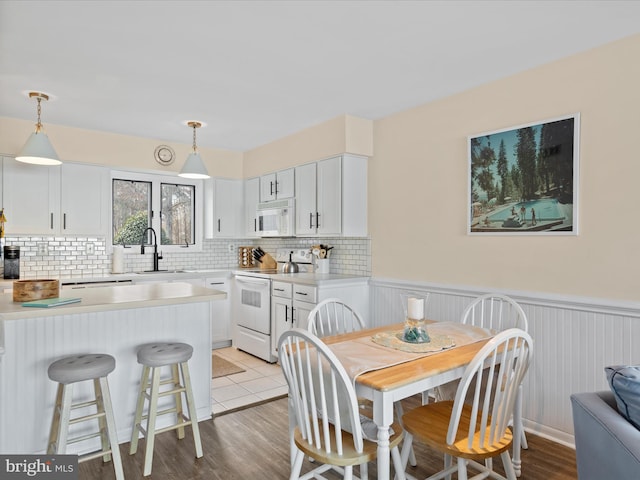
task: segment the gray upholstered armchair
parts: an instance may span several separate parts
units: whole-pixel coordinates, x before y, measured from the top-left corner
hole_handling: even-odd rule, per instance
[[[602,391],[598,392],[579,393],[571,395],[573,414],[578,476],[579,480],[628,479],[635,479],[640,478],[640,431],[618,413],[615,397],[611,391]]]

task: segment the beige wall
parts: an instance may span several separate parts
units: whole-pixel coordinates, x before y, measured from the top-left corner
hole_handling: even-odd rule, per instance
[[[343,153],[348,153],[371,156],[373,152],[373,122],[365,119],[348,115],[342,115],[335,118],[244,153],[244,177],[248,178],[290,167],[319,160]]]
[[[157,140],[60,126],[44,123],[44,131],[49,137],[60,158],[64,161],[101,164],[116,168],[124,168],[148,170],[170,173],[178,173],[191,150],[191,143],[180,144]],[[224,150],[198,147],[198,149],[211,175],[229,178],[242,178],[242,153]],[[0,117],[0,154],[12,156],[17,154],[34,128],[34,122]],[[176,160],[171,166],[163,167],[154,160],[154,149],[161,144],[166,144],[172,147],[176,153]]]
[[[640,177],[639,133],[640,129],[640,34],[554,63],[377,121],[374,126],[374,156],[369,163],[369,222],[372,239],[372,272],[374,276],[473,286],[484,288],[547,292],[640,301],[640,200],[638,184]],[[468,175],[467,136],[570,114],[581,113],[579,201],[578,205],[579,235],[558,237],[508,236],[467,236],[466,231],[468,204]]]

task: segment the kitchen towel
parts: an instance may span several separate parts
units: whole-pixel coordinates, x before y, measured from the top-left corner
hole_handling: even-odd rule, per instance
[[[112,265],[112,273],[117,274],[124,273],[124,248],[121,246],[113,246]]]

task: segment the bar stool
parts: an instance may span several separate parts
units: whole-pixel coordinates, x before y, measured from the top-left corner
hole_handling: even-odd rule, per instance
[[[79,456],[78,461],[81,462],[94,459],[102,456],[105,463],[112,459],[117,480],[124,480],[124,476],[118,444],[114,416],[107,379],[107,375],[115,369],[115,358],[106,354],[84,354],[65,357],[54,362],[48,367],[48,375],[51,380],[59,383],[57,393],[47,450],[48,454],[65,454],[67,444],[83,441],[97,437],[101,438],[102,449],[98,451]],[[73,384],[87,380],[93,380],[95,399],[85,402],[73,403]],[[98,420],[99,431],[70,439],[68,433],[70,425],[91,420]],[[96,405],[96,412],[71,418],[71,409],[83,409]]]
[[[143,364],[143,369],[135,416],[130,449],[130,454],[136,454],[140,431],[146,439],[144,469],[143,476],[151,475],[155,434],[178,429],[178,439],[184,438],[184,427],[191,424],[196,451],[196,458],[203,456],[196,411],[187,362],[191,358],[193,351],[192,346],[182,343],[155,343],[141,346],[137,352],[138,363]],[[176,413],[176,424],[155,430],[157,415]],[[175,407],[157,411],[159,397],[173,395]],[[169,366],[171,370],[171,377],[161,381],[161,367]],[[188,416],[184,413],[182,405],[182,393],[185,394],[188,411]],[[145,399],[149,400],[147,415],[143,415]],[[160,385],[172,385],[168,390],[160,391]],[[142,419],[147,419],[146,428],[142,426]]]

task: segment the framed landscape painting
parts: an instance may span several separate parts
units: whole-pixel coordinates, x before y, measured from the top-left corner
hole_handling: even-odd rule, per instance
[[[476,135],[468,137],[469,177],[469,196],[468,235],[577,235],[577,208],[579,141],[579,113],[567,116]]]

